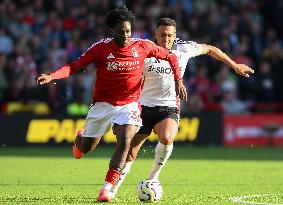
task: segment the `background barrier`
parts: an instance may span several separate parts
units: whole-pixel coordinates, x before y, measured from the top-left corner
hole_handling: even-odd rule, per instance
[[[185,144],[208,145],[243,146],[283,146],[283,115],[277,114],[259,114],[235,116],[223,116],[218,112],[208,112],[193,116],[182,116],[180,121],[179,132],[175,138],[175,142]],[[0,116],[0,133],[1,131],[0,143],[3,146],[25,146],[31,144],[48,144],[63,145],[73,142],[75,135],[84,126],[84,118],[76,117],[71,117],[64,115],[46,115],[42,116],[41,115],[6,115]],[[112,130],[102,137],[101,143],[107,144],[110,143],[115,143],[116,140]],[[157,137],[153,132],[147,141],[152,142],[157,141]]]
[[[247,145],[249,146],[260,145],[283,146],[283,115],[275,114],[252,114],[254,115],[232,116],[224,116],[224,130],[223,139],[224,145],[229,146],[238,146]]]
[[[24,146],[30,144],[66,144],[72,142],[78,130],[82,129],[84,122],[84,118],[75,117],[71,117],[64,115],[47,115],[41,116],[24,114],[26,115],[6,115],[0,116],[0,129],[1,135],[0,140],[0,144],[8,146]],[[222,122],[222,117],[221,113],[213,112],[209,112],[194,116],[183,116],[180,121],[179,131],[175,139],[176,142],[201,145],[212,144],[221,144]],[[103,135],[102,143],[114,143],[116,140],[114,135],[111,131],[104,136]],[[157,140],[156,136],[152,133],[148,140],[153,142]]]

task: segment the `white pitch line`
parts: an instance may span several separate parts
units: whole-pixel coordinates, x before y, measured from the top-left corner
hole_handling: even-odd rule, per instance
[[[274,196],[279,196],[283,195],[283,194],[254,194],[252,195],[242,196],[230,197],[229,200],[235,203],[244,203],[248,204],[265,205],[283,205],[283,204],[279,204],[264,202],[257,202],[249,201],[245,201],[246,199],[250,199],[255,197],[259,197]]]

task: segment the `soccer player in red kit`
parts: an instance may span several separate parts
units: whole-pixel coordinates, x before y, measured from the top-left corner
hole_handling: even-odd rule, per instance
[[[179,67],[176,56],[166,49],[159,47],[152,42],[148,40],[137,39],[131,38],[131,29],[134,22],[134,15],[126,8],[113,10],[107,15],[106,22],[113,34],[113,38],[104,39],[94,44],[75,61],[65,65],[50,74],[41,74],[36,81],[41,84],[45,84],[55,80],[68,77],[93,62],[96,64],[96,82],[93,95],[93,103],[86,118],[84,130],[77,135],[74,145],[75,152],[78,152],[80,156],[88,152],[96,146],[99,138],[108,132],[112,126],[117,139],[116,149],[110,161],[109,169],[106,175],[104,186],[101,190],[97,200],[101,202],[111,202],[109,195],[109,191],[116,183],[121,174],[120,170],[124,167],[132,138],[142,124],[140,116],[140,112],[139,99],[141,90],[142,78],[142,74],[145,58],[154,57],[168,61],[174,73],[174,77],[176,88],[176,93],[181,99],[186,100],[187,96],[186,90],[182,82]]]

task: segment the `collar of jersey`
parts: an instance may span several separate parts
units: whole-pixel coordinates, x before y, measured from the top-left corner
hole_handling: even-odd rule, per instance
[[[130,45],[132,44],[132,41],[131,38],[129,44],[125,47],[119,47],[115,42],[113,38],[111,42],[111,43],[113,47],[114,48],[118,50],[127,50]]]

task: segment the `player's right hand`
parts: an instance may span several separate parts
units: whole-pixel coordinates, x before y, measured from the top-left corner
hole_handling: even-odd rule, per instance
[[[244,64],[236,64],[234,67],[234,69],[236,73],[245,77],[250,77],[250,74],[253,74],[254,72],[255,71],[248,66]]]
[[[47,74],[41,74],[36,80],[36,82],[40,84],[41,85],[51,82],[53,79],[51,75]]]
[[[187,94],[186,87],[184,85],[182,80],[177,80],[176,79],[175,84],[176,95],[180,97],[181,100],[187,101]]]

